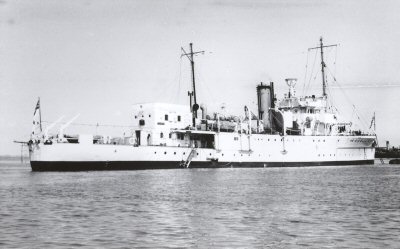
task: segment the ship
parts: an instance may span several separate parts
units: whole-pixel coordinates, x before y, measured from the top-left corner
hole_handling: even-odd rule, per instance
[[[248,106],[243,106],[243,115],[237,116],[218,112],[208,113],[205,105],[199,105],[196,96],[194,57],[198,52],[193,52],[192,42],[188,53],[182,48],[182,56],[187,57],[191,64],[192,88],[189,93],[190,105],[183,105],[167,103],[142,103],[134,104],[132,110],[133,121],[130,133],[121,137],[114,137],[91,134],[68,135],[64,132],[76,118],[62,124],[58,132],[53,134],[49,131],[60,122],[55,122],[42,129],[40,106],[40,98],[35,108],[31,138],[28,143],[31,167],[33,171],[78,171],[101,170],[133,170],[186,168],[275,167],[320,166],[333,165],[365,165],[374,163],[376,137],[374,133],[355,129],[352,123],[344,121],[335,108],[329,104],[325,72],[324,51],[325,46],[321,37],[318,47],[310,49],[318,49],[321,55],[322,95],[297,96],[295,87],[297,80],[293,78],[285,79],[288,89],[283,98],[277,99],[273,82],[256,84],[257,110],[253,110]]]

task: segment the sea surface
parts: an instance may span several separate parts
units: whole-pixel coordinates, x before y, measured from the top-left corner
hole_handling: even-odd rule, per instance
[[[32,172],[28,163],[2,161],[0,165],[0,248],[188,248],[381,248],[400,248],[400,166],[390,165],[239,169],[189,169],[133,171],[85,172]]]

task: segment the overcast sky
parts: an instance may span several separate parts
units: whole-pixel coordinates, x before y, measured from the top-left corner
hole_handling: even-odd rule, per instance
[[[31,129],[32,117],[37,98],[41,96],[42,120],[53,121],[63,114],[67,119],[81,113],[76,123],[129,125],[132,120],[130,113],[132,103],[145,102],[155,102],[188,103],[187,92],[190,86],[190,67],[186,58],[180,58],[180,47],[188,48],[188,43],[193,42],[195,50],[206,50],[205,54],[196,57],[196,76],[198,80],[198,101],[207,104],[210,110],[217,110],[224,102],[229,111],[240,115],[244,105],[255,106],[255,85],[260,82],[274,81],[277,86],[276,92],[280,98],[286,90],[284,78],[294,77],[299,79],[297,91],[300,95],[303,85],[312,84],[307,94],[321,94],[318,61],[314,64],[315,52],[307,53],[307,48],[316,46],[321,35],[326,44],[339,44],[337,49],[326,49],[331,89],[330,96],[341,112],[349,118],[355,118],[353,111],[355,105],[361,118],[369,122],[373,112],[377,113],[377,130],[379,141],[389,140],[395,145],[400,145],[400,134],[397,129],[400,119],[398,108],[400,69],[400,1],[325,1],[321,0],[205,1],[181,1],[31,0],[23,1],[0,0],[0,154],[19,154],[19,146],[12,143],[13,140],[28,140]],[[73,126],[67,132],[95,132],[94,128]],[[330,74],[335,75],[339,83],[334,83]],[[314,65],[314,75],[309,76]],[[308,75],[305,81],[306,64]]]

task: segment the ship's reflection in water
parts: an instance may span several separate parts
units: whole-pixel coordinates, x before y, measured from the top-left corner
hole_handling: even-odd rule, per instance
[[[399,247],[400,240],[400,166],[372,166],[236,169],[194,169],[102,172],[71,172],[32,173],[28,165],[20,165],[13,163],[2,163],[0,169],[0,232],[0,247],[9,248],[66,248],[85,246],[93,248],[146,247],[152,248],[169,247],[185,247],[208,248],[218,247],[299,248],[343,247],[374,248]]]

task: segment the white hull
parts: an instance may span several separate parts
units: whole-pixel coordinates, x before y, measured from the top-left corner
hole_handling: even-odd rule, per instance
[[[233,133],[219,133],[216,137],[216,149],[195,148],[189,166],[195,167],[252,166],[266,167],[271,166],[316,165],[335,165],[335,161],[339,164],[373,163],[375,151],[372,145],[375,139],[371,136],[286,136],[258,134],[244,135],[235,142]],[[163,163],[170,168],[179,168],[182,161],[186,161],[193,148],[187,147],[155,146],[144,146],[97,144],[54,143],[50,145],[39,144],[32,147],[30,156],[33,170],[52,170],[51,165],[59,165],[53,170],[70,170],[67,163],[79,163],[79,168],[85,171],[85,164],[97,163],[96,169],[102,164],[110,166],[125,163],[123,169],[149,168],[162,168]],[[41,169],[40,165],[46,165],[45,169]]]

